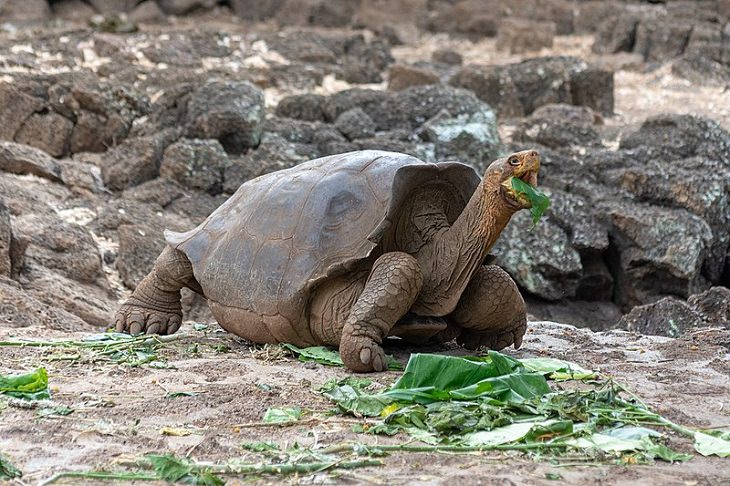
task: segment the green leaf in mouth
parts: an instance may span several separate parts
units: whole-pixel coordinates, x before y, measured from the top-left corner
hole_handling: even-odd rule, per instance
[[[537,188],[522,180],[516,177],[511,177],[511,187],[517,194],[525,197],[531,204],[531,212],[533,223],[533,227],[538,223],[546,209],[549,207],[550,203],[549,197]]]

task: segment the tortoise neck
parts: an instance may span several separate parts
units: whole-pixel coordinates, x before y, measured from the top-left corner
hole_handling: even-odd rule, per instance
[[[477,188],[459,217],[450,227],[443,230],[418,254],[418,259],[424,274],[424,284],[414,309],[417,314],[437,316],[445,315],[453,311],[463,291],[476,271],[480,267],[514,212],[509,208],[501,197],[498,187],[494,187],[483,180]]]

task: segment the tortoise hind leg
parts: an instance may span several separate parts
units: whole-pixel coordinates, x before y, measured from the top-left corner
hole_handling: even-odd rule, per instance
[[[376,260],[363,290],[351,309],[343,329],[339,347],[343,362],[350,369],[357,372],[382,371],[386,369],[387,363],[381,344],[397,321],[410,309],[417,297],[423,282],[423,277],[417,260],[408,254],[399,252],[391,252],[381,256]]]
[[[192,267],[190,262],[184,253],[167,246],[157,259],[152,270],[140,283],[131,296],[118,310],[115,317],[115,327],[118,332],[128,332],[134,335],[142,333],[151,334],[172,334],[180,327],[182,319],[181,296],[180,291],[182,287],[188,287],[197,292],[202,294],[202,289],[193,276]]]
[[[481,267],[475,274],[462,294],[455,310],[446,317],[448,321],[462,328],[461,335],[457,338],[457,342],[468,349],[487,347],[494,350],[501,350],[513,344],[515,349],[520,348],[527,324],[525,303],[514,281],[504,270],[494,264]]]

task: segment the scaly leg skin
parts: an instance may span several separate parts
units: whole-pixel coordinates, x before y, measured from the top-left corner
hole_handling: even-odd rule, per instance
[[[509,275],[499,267],[494,265],[487,265],[480,268],[466,287],[454,312],[447,316],[448,321],[461,327],[463,332],[457,339],[458,343],[468,349],[473,350],[483,347],[495,350],[501,350],[513,344],[516,350],[520,347],[527,326],[526,307],[523,299],[515,283]]]
[[[127,332],[133,335],[144,333],[149,334],[172,334],[179,329],[182,319],[181,296],[180,291],[182,287],[188,287],[197,292],[202,293],[199,284],[194,279],[191,264],[185,254],[168,246],[163,251],[157,259],[152,270],[140,283],[131,296],[118,310],[115,317],[116,332]]]
[[[411,308],[417,297],[423,282],[423,277],[417,260],[408,254],[399,252],[391,252],[380,256],[374,264],[363,291],[351,309],[343,329],[339,348],[342,359],[347,368],[357,372],[384,371],[388,365],[381,344],[397,321]]]

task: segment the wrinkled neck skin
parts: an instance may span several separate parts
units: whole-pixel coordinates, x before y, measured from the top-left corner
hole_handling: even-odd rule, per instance
[[[451,227],[443,229],[416,255],[424,275],[424,283],[417,301],[411,310],[417,314],[431,316],[444,316],[453,311],[463,291],[475,272],[482,264],[488,253],[515,212],[515,208],[510,208],[501,196],[498,184],[490,184],[485,178],[477,188],[464,210]]]

